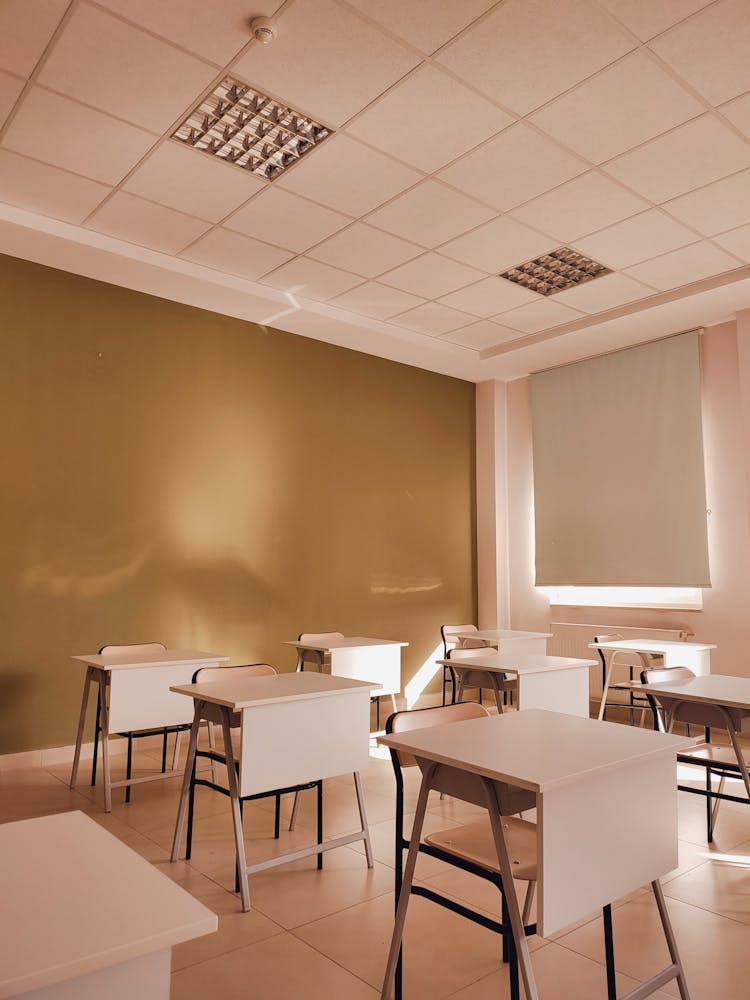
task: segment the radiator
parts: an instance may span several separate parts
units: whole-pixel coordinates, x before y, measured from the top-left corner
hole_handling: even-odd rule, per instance
[[[595,660],[600,664],[598,651],[587,648],[597,635],[612,634],[621,635],[623,639],[646,638],[657,640],[683,641],[691,638],[694,634],[688,630],[677,628],[669,629],[643,628],[615,625],[597,625],[573,623],[553,622],[550,627],[552,632],[552,637],[548,642],[548,654],[553,655]],[[601,696],[602,682],[601,669],[592,669],[590,675],[590,696],[598,700]],[[614,681],[625,679],[628,675],[626,656],[620,653],[616,662]],[[641,660],[634,654],[632,662],[637,669],[636,676],[641,668]],[[612,692],[610,696],[612,700],[618,700],[618,692]]]

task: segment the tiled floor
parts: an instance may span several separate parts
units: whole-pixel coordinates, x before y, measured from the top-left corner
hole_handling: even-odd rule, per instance
[[[373,757],[364,779],[376,864],[368,871],[360,844],[327,853],[322,873],[311,858],[251,878],[252,911],[244,915],[232,890],[234,855],[227,799],[203,789],[198,792],[193,860],[189,863],[168,861],[179,787],[175,780],[137,786],[131,804],[124,804],[122,790],[115,791],[112,815],[103,814],[100,788],[68,789],[69,765],[0,773],[0,822],[74,809],[83,810],[220,915],[218,933],[178,946],[173,953],[172,999],[181,1000],[219,996],[224,1000],[370,1000],[379,994],[393,915],[393,828],[395,785],[389,761]],[[703,800],[680,796],[680,866],[663,881],[693,1000],[742,1000],[750,995],[750,808],[728,803],[723,804],[712,849],[705,844]],[[507,969],[501,963],[498,937],[425,900],[415,897],[410,905],[405,943],[405,996],[411,1000],[502,1000],[509,995]],[[550,940],[531,938],[532,958],[542,1000],[598,1000],[606,996],[601,920],[594,917]],[[668,961],[651,894],[642,889],[617,905],[614,916],[619,992],[624,995]],[[279,841],[273,841],[272,799],[245,807],[248,858],[259,859],[314,840],[314,793],[307,792],[295,833],[283,832]],[[435,860],[421,859],[417,877],[492,914],[498,902],[492,887]],[[344,833],[357,825],[353,783],[344,778],[325,782],[325,834]],[[427,819],[431,829],[454,825],[477,811],[471,806],[434,796]],[[140,766],[155,766],[157,751],[139,750]],[[406,808],[415,803],[417,774],[410,775]],[[676,986],[670,983],[658,997],[678,997]],[[122,773],[122,758],[115,758],[114,773]]]

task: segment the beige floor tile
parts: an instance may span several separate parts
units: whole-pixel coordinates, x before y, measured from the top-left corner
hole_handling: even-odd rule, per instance
[[[532,961],[533,970],[540,996],[552,1000],[602,1000],[606,995],[606,974],[604,966],[571,952],[555,943],[550,943],[533,954]],[[490,975],[451,995],[451,1000],[505,1000],[510,996],[507,976],[504,971]],[[616,978],[619,996],[636,988],[638,982],[619,973]],[[661,992],[655,994],[656,1000],[667,1000],[668,994]]]
[[[225,1000],[246,1000],[250,997],[269,1000],[378,1000],[376,991],[290,934],[284,933],[176,972],[172,975],[171,1000],[206,1000],[217,996]]]
[[[750,925],[750,841],[726,853],[703,849],[704,863],[669,881],[664,887],[665,895]]]
[[[41,769],[0,772],[0,822],[8,822],[32,818],[39,816],[86,808],[88,799],[74,791],[70,790],[68,786],[54,776]]]
[[[323,797],[324,833],[326,837],[341,835],[356,830],[360,824],[354,781],[351,777],[344,780],[337,779],[324,782]],[[364,796],[367,819],[370,824],[378,823],[394,817],[396,807],[395,796],[390,797],[365,791]],[[317,794],[313,788],[300,793],[299,817],[314,830],[317,820]],[[282,798],[282,822],[289,820],[293,804],[293,795],[287,795]],[[257,806],[271,813],[274,809],[274,800],[269,798],[258,800]]]
[[[391,868],[395,868],[395,819],[376,824],[370,827],[371,841],[375,859]],[[439,860],[420,853],[417,870],[418,876],[423,878],[445,872],[451,867]],[[425,819],[423,830],[425,835],[454,827],[457,823],[427,813]],[[413,822],[414,814],[406,814],[404,818],[405,831],[408,838]],[[363,854],[365,850],[363,841],[350,845],[351,849]],[[406,858],[404,852],[404,864]]]
[[[746,993],[750,936],[745,925],[668,897],[668,909],[685,968],[692,1000],[742,1000]],[[640,896],[617,910],[614,921],[616,969],[638,980],[646,980],[669,962],[668,954],[653,897],[649,892]],[[601,920],[596,920],[562,937],[559,942],[565,947],[599,962],[605,961]],[[675,982],[663,987],[665,993],[675,996],[680,995]]]
[[[714,832],[714,845],[717,850],[727,851],[747,840],[750,833],[750,806],[729,802],[722,802],[718,815]],[[705,800],[701,797],[685,792],[679,792],[678,796],[679,838],[703,847],[707,845]],[[735,794],[736,786],[733,782],[730,794]]]

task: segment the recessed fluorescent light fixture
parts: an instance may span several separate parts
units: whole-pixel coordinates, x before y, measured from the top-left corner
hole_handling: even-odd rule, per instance
[[[178,127],[172,137],[209,155],[271,180],[332,134],[331,130],[234,78],[226,77]]]
[[[549,296],[556,293],[579,285],[612,272],[609,268],[567,247],[560,247],[535,259],[513,267],[502,273],[499,276],[545,296]]]

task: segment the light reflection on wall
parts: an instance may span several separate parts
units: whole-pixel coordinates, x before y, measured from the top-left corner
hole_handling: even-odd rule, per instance
[[[439,642],[406,685],[404,691],[408,710],[413,707],[427,686],[438,671],[442,671],[442,667],[437,664],[436,660],[442,656],[442,642]]]

